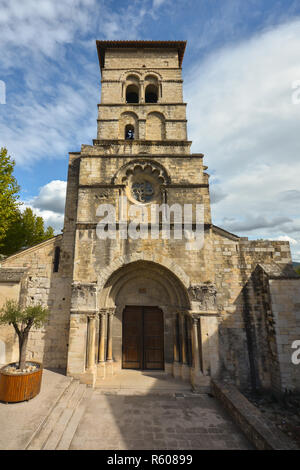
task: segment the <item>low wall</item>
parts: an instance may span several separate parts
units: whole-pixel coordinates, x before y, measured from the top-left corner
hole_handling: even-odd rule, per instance
[[[286,450],[297,449],[297,446],[286,437],[278,428],[265,418],[259,410],[247,400],[245,396],[233,385],[224,383],[215,379],[211,381],[211,389],[214,396],[219,400],[248,439],[258,450]]]

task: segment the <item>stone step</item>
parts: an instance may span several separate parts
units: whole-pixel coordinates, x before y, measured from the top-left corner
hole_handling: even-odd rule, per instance
[[[83,398],[87,387],[79,382],[78,380],[73,380],[67,388],[49,415],[45,420],[27,447],[28,450],[42,450],[40,449],[54,450],[58,446],[66,428],[74,413]]]
[[[97,389],[97,393],[108,395],[108,394],[121,395],[173,395],[177,393],[210,393],[210,377],[207,376],[197,377],[197,383],[194,387],[187,381],[169,376],[171,375],[154,373],[142,374],[134,371],[126,372],[122,372],[106,379],[98,378],[95,384],[95,389]]]
[[[173,390],[153,390],[129,389],[113,389],[97,390],[98,395],[114,395],[123,396],[121,395],[128,396],[150,396],[154,395],[159,396],[165,396],[176,397],[177,394],[184,394],[184,397],[198,396],[202,394],[210,394],[210,387],[203,387],[194,394],[191,392],[177,392]]]
[[[26,449],[31,450],[40,450],[43,446],[50,434],[55,424],[59,418],[72,394],[73,394],[78,385],[77,381],[72,380],[58,401],[53,408],[48,416],[47,416],[38,430],[32,438]]]
[[[72,441],[80,421],[86,408],[87,404],[91,397],[93,391],[92,388],[86,388],[85,392],[81,401],[75,410],[65,429],[63,434],[58,445],[57,444],[56,450],[68,450]]]
[[[62,414],[52,430],[52,431],[46,442],[43,447],[44,450],[55,450],[59,444],[73,415],[83,398],[86,390],[86,385],[82,384],[79,384],[77,389],[75,390]]]

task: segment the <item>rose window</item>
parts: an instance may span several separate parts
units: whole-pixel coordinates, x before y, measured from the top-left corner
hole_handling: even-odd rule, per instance
[[[150,181],[145,180],[138,182],[134,182],[132,185],[131,191],[134,198],[139,202],[144,203],[149,202],[152,198],[154,194],[154,189]]]

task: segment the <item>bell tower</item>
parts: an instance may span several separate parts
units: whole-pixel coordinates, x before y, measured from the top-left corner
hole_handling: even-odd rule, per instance
[[[102,78],[101,83],[101,102],[98,106],[98,121],[97,144],[118,146],[118,152],[134,154],[149,153],[153,154],[174,152],[174,147],[181,153],[189,154],[190,144],[187,139],[186,103],[183,102],[182,85],[182,63],[186,45],[186,41],[97,41],[97,48]]]

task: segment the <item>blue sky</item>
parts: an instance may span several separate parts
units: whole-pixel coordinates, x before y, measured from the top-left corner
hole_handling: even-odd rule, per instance
[[[131,1],[85,0],[0,0],[0,78],[6,87],[6,104],[0,104],[0,146],[5,146],[16,161],[16,176],[22,189],[21,198],[59,231],[62,226],[68,155],[68,151],[79,151],[81,144],[91,144],[96,135],[97,104],[100,98],[100,75],[95,43],[95,39],[171,39],[188,41],[183,67],[184,97],[188,104],[188,134],[193,143],[192,151],[204,153],[211,177],[212,214],[214,223],[238,234],[252,238],[286,239],[290,241],[294,259],[300,261],[300,215],[299,160],[300,94],[295,95],[300,77],[300,3],[292,0],[269,1],[263,0],[135,0]]]

